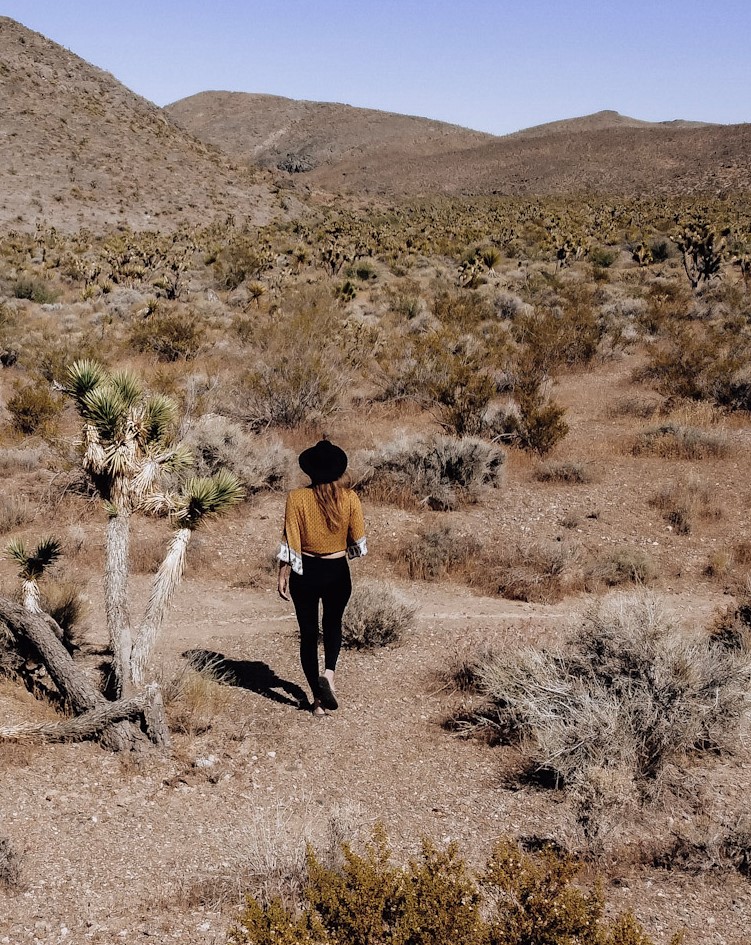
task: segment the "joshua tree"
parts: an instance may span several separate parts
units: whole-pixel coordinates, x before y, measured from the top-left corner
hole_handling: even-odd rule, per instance
[[[165,474],[183,471],[191,462],[189,450],[174,440],[175,404],[166,396],[146,396],[138,379],[128,371],[111,374],[93,361],[85,360],[74,363],[68,373],[66,392],[72,397],[82,421],[83,466],[104,503],[109,516],[106,532],[105,574],[105,604],[107,628],[112,648],[116,695],[121,696],[143,681],[143,672],[167,608],[183,571],[185,550],[189,536],[207,516],[219,514],[243,496],[237,479],[225,472],[208,479],[190,479],[176,496],[157,491]],[[171,513],[179,527],[156,578],[147,612],[134,643],[129,610],[129,544],[131,515],[138,510]]]
[[[684,269],[693,289],[696,289],[701,281],[708,281],[720,273],[722,263],[727,253],[727,238],[730,231],[726,229],[719,231],[708,223],[692,222],[676,231],[672,237],[682,254]]]
[[[33,552],[27,552],[22,539],[16,539],[10,542],[7,548],[7,553],[9,557],[16,561],[19,566],[19,576],[22,582],[22,600],[24,608],[31,613],[42,614],[41,598],[38,581],[44,574],[58,559],[61,553],[61,546],[58,540],[50,537],[41,541]]]

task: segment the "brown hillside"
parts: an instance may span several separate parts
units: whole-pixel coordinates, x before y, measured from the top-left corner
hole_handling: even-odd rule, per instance
[[[166,106],[166,112],[175,120],[200,139],[220,148],[235,159],[288,170],[308,170],[351,160],[362,161],[363,156],[382,148],[415,149],[419,152],[437,153],[475,147],[494,140],[494,136],[438,121],[333,103],[303,101],[269,95],[234,92],[203,92]]]
[[[0,20],[0,108],[4,120],[0,136],[0,223],[26,229],[40,221],[62,228],[124,223],[141,228],[156,225],[171,228],[186,221],[230,212],[261,221],[273,214],[276,204],[265,181],[231,167],[224,157],[176,127],[158,107],[129,91],[111,75],[91,65],[55,43],[4,16]]]
[[[649,123],[608,111],[534,127],[500,138],[437,122],[352,107],[239,93],[207,92],[169,105],[168,113],[198,137],[221,148],[237,160],[252,161],[302,172],[298,177],[319,188],[356,193],[414,194],[557,194],[589,192],[614,194],[716,192],[751,187],[750,149],[751,125],[721,126],[685,121]]]

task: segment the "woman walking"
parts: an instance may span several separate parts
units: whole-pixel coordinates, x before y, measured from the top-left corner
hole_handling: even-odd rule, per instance
[[[324,439],[300,454],[299,466],[311,479],[311,486],[291,491],[287,496],[282,542],[277,556],[279,560],[278,588],[281,598],[293,601],[300,630],[300,656],[302,667],[313,696],[312,714],[322,716],[338,707],[334,683],[334,676],[342,638],[342,618],[352,590],[348,559],[368,554],[362,509],[357,495],[340,482],[348,463],[345,451]],[[318,645],[319,627],[319,601],[322,605],[322,621],[325,665],[323,674],[319,675]]]

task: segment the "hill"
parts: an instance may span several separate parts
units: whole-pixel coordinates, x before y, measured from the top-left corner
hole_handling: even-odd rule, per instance
[[[167,114],[201,140],[217,146],[235,159],[295,172],[304,172],[362,157],[384,148],[414,148],[440,152],[473,147],[493,140],[493,136],[438,121],[340,104],[297,100],[269,95],[235,92],[203,92],[166,106]]]
[[[0,108],[4,117],[0,138],[0,224],[26,229],[41,221],[62,228],[119,223],[141,228],[157,224],[163,228],[230,212],[262,221],[279,209],[264,175],[234,168],[224,156],[175,125],[161,109],[130,91],[114,78],[55,43],[6,17],[0,17]]]
[[[591,192],[624,195],[647,193],[710,193],[751,188],[751,124],[726,126],[687,121],[649,123],[610,111],[539,125],[501,138],[434,121],[346,106],[240,93],[206,92],[167,106],[167,113],[199,138],[224,150],[237,161],[252,161],[299,173],[300,179],[322,189],[362,194],[484,194],[535,195]]]

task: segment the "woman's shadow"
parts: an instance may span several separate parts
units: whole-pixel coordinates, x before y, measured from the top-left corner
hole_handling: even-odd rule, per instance
[[[218,652],[202,649],[189,649],[182,654],[191,668],[199,672],[209,673],[221,684],[240,687],[282,704],[305,710],[309,708],[307,695],[301,687],[278,676],[268,664],[262,661],[240,660],[231,659]]]

